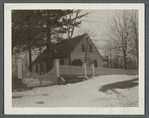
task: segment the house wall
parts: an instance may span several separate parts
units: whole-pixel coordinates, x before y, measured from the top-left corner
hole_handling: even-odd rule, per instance
[[[36,63],[38,64],[34,64],[32,68],[32,71],[35,72],[36,72],[36,65],[38,65],[38,71],[40,71],[40,63]]]
[[[95,60],[97,60],[97,67],[103,67],[103,60],[101,56],[95,46],[91,40],[88,36],[87,34],[86,36],[84,36],[83,40],[81,40],[71,53],[71,64],[73,60],[77,59],[81,59],[82,62],[85,62],[85,52],[82,52],[82,45],[83,43],[86,47],[88,44],[87,59],[87,63],[86,61],[87,67],[90,67],[91,65],[94,61]],[[61,64],[61,60],[64,60],[64,65],[69,65],[69,58],[62,58],[64,59],[60,59],[60,66]],[[36,63],[33,67],[33,72],[36,72],[36,65],[37,65]],[[89,45],[93,46],[92,47],[92,52],[89,52]],[[38,62],[38,69],[40,72],[40,65]],[[43,63],[42,61],[41,63]]]
[[[82,52],[82,45],[83,43],[86,47],[88,44],[87,58],[87,66],[91,66],[91,62],[92,63],[95,61],[93,60],[97,60],[97,67],[103,67],[103,60],[101,56],[93,43],[87,35],[86,35],[82,41],[80,42],[79,43],[74,49],[71,54],[71,61],[73,61],[75,59],[81,59],[82,62],[85,62],[85,52]],[[92,47],[92,52],[89,52],[89,45],[93,46]],[[87,42],[88,39],[88,43]]]
[[[33,65],[32,70],[34,72],[36,72],[36,65]]]
[[[40,72],[41,71],[40,64],[42,64],[43,73],[45,71],[46,72],[47,67],[46,62],[39,62],[41,63],[37,63],[33,65],[32,70],[34,72],[36,72],[36,65],[38,65],[38,71]]]
[[[60,65],[61,65],[61,60],[64,60],[64,65],[69,65],[69,58],[62,58],[64,59],[60,59],[60,63],[59,61]]]

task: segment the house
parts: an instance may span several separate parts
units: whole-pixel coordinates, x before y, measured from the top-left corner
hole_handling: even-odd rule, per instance
[[[86,61],[87,67],[90,67],[93,62],[96,68],[97,67],[103,67],[103,61],[102,57],[98,51],[94,44],[90,38],[87,34],[84,34],[73,38],[69,40],[64,40],[58,43],[53,44],[54,50],[52,54],[52,58],[55,59],[60,59],[60,65],[71,65],[82,66],[82,63],[85,63]],[[49,59],[49,52],[47,48],[33,61],[32,66],[32,70],[35,72],[44,72],[49,70],[49,62],[50,64],[48,57]]]

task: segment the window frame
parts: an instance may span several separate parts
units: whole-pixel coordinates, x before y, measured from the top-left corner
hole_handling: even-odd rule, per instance
[[[61,66],[62,65],[64,65],[64,60],[62,58],[60,61]]]
[[[94,66],[97,67],[98,67],[97,60],[94,60]]]
[[[85,52],[85,45],[83,43],[81,46],[82,52]]]
[[[38,65],[37,63],[36,65],[36,72],[38,73],[39,72]]]

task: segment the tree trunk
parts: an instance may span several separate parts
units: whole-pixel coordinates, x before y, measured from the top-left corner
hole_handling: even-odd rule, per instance
[[[137,55],[137,70],[139,67],[139,59]]]
[[[71,52],[68,56],[69,60],[69,65],[71,65]]]
[[[136,55],[137,59],[137,70],[138,68],[139,63],[138,52],[138,40],[136,40],[136,49],[137,55],[136,53],[137,57]]]
[[[124,59],[124,68],[127,69],[126,58],[125,56]]]
[[[139,22],[135,19],[137,18],[136,13],[135,14],[134,20],[132,20],[133,25],[134,29],[135,38],[134,38],[136,49],[136,51],[137,55],[136,53],[137,60],[137,64],[136,62],[137,66],[137,70],[138,68],[139,61],[138,56],[138,28],[137,27],[138,23],[136,22]]]
[[[71,65],[71,51],[68,56],[69,60],[69,65]],[[71,40],[69,36],[68,39],[70,44],[71,44]]]
[[[87,52],[85,50],[85,64],[87,61]]]
[[[28,46],[29,58],[29,71],[33,72],[32,71],[32,58],[31,47],[31,43],[29,38]]]
[[[88,39],[86,39],[87,41],[87,43],[85,47],[85,64],[87,62],[87,58],[88,48]]]
[[[47,47],[49,54],[48,52],[49,65],[49,70],[48,71],[52,69],[53,64],[53,60],[52,56],[53,48],[51,41],[51,26],[49,26],[48,29],[48,42],[46,43],[48,43]]]
[[[127,61],[126,56],[126,52],[124,50],[124,69],[127,69]]]
[[[42,68],[41,67],[42,67],[40,63],[40,73],[39,71],[40,75],[42,74]],[[39,55],[41,55],[41,45],[39,48]],[[41,81],[41,80],[40,79],[40,81]]]

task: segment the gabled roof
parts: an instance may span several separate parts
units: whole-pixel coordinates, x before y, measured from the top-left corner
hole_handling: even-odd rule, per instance
[[[91,42],[95,47],[96,50],[100,56],[102,60],[103,60],[103,59],[102,55],[101,55],[96,47],[93,42],[88,35],[89,34],[86,34],[89,38]]]
[[[64,40],[58,43],[56,43],[52,46],[56,49],[55,50],[52,55],[53,60],[54,59],[56,58],[60,59],[63,58],[68,57],[68,56],[71,52],[77,45],[84,37],[86,34],[82,34],[84,35],[80,35],[69,40]],[[48,61],[48,58],[49,52],[47,48],[32,62],[32,64],[41,62],[46,61]]]

